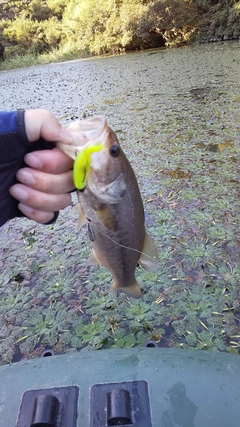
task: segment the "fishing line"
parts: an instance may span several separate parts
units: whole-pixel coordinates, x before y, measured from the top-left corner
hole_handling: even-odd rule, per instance
[[[157,258],[152,257],[149,255],[143,252],[138,250],[121,244],[117,242],[100,230],[98,229],[97,228],[98,232],[99,232],[106,237],[111,241],[117,245],[123,248],[131,250],[136,252],[140,254],[142,254],[148,258],[149,258],[154,261],[158,261]]]

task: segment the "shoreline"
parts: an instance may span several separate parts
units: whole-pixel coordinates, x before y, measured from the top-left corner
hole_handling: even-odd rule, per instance
[[[8,63],[15,60],[22,60],[24,63],[28,55],[13,58],[9,61],[10,60],[0,62],[0,72],[9,71],[20,69],[29,68],[33,66],[44,65],[48,65],[62,63],[77,61],[82,60],[88,60],[99,59],[107,57],[108,58],[117,56],[121,56],[127,54],[131,54],[141,52],[145,52],[155,50],[165,50],[190,46],[205,44],[225,43],[234,42],[240,41],[240,35],[236,36],[226,36],[216,37],[204,40],[197,40],[191,43],[191,42],[184,43],[174,46],[162,46],[143,49],[127,50],[115,53],[108,53],[100,55],[78,56],[80,57],[74,56],[68,59],[60,58],[56,58],[56,61],[52,58],[47,61],[43,60],[41,63],[41,56],[32,56],[29,62],[34,59],[36,60],[29,64],[27,60],[23,65],[13,66],[8,68]],[[2,65],[6,65],[6,68],[1,66]]]

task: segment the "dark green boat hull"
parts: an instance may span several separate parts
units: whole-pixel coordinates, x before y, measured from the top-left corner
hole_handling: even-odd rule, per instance
[[[150,405],[150,426],[155,427],[227,427],[240,425],[240,356],[215,352],[157,348],[135,348],[131,349],[102,350],[93,352],[81,352],[23,361],[9,365],[0,367],[0,425],[6,427],[13,427],[17,426],[20,408],[23,395],[27,390],[45,389],[59,387],[76,386],[80,389],[77,401],[77,412],[75,426],[80,427],[89,427],[91,420],[90,412],[93,411],[95,403],[91,401],[91,388],[97,384],[116,383],[117,388],[119,383],[145,381],[147,385]],[[107,420],[102,425],[99,420],[99,427],[107,427]]]

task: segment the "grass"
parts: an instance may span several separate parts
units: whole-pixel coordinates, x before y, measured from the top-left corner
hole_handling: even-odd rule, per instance
[[[5,61],[0,62],[0,71],[14,69],[19,68],[23,68],[36,65],[46,64],[65,61],[88,57],[90,56],[88,52],[84,50],[79,49],[73,45],[71,46],[66,45],[63,49],[54,49],[50,52],[36,55],[37,54],[27,53],[23,55],[16,55],[9,58],[7,52]]]

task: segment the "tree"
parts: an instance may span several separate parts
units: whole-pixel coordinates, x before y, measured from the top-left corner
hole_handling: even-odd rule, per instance
[[[197,10],[191,0],[156,0],[151,3],[148,11],[150,18],[148,22],[152,24],[150,30],[162,35],[162,36],[166,41],[166,45],[179,44],[187,42],[193,34],[197,33]]]

